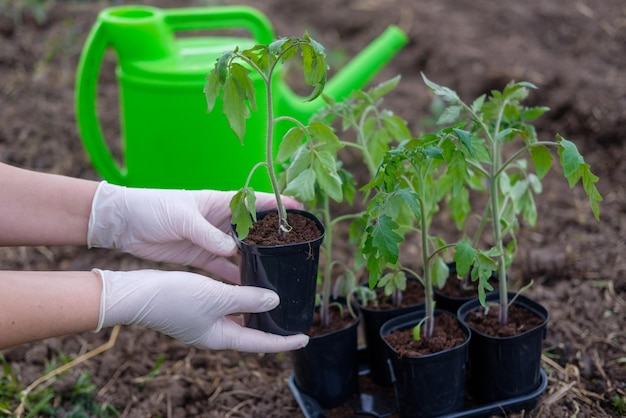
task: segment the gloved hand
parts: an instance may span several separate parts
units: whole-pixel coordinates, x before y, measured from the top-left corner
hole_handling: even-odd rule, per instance
[[[229,206],[230,200],[235,192],[226,192],[205,190],[197,191],[129,188],[113,185],[104,181],[99,184],[93,200],[88,229],[88,247],[116,248],[128,253],[151,260],[174,263],[196,267],[235,283],[239,281],[238,268],[223,256],[233,256],[237,250],[236,244],[230,233],[231,212]],[[266,210],[276,208],[275,195],[267,193],[257,193],[256,210]],[[284,203],[287,208],[300,208],[301,204],[292,198],[285,197]]]
[[[99,322],[95,333],[103,328],[120,324],[128,325],[135,324],[155,330],[198,348],[207,349],[230,349],[249,352],[281,352],[303,348],[308,342],[308,337],[303,334],[288,336],[280,336],[241,326],[226,315],[248,312],[253,313],[265,312],[276,307],[279,302],[278,294],[270,290],[256,287],[229,285],[195,273],[151,270],[142,270],[127,272],[121,272],[93,269],[102,278],[103,286],[101,298]]]

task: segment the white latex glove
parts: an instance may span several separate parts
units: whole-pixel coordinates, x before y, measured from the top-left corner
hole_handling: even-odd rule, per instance
[[[239,275],[237,266],[223,257],[235,255],[238,247],[230,233],[231,212],[229,206],[230,200],[235,192],[228,192],[204,190],[198,191],[130,188],[110,184],[104,181],[99,184],[93,200],[88,229],[88,247],[116,248],[139,257],[162,262],[167,262],[196,267],[235,283],[239,283]],[[276,208],[275,195],[267,193],[256,193],[256,210],[266,210]],[[285,197],[284,203],[287,208],[300,208],[302,205],[294,199]]]
[[[308,337],[303,334],[288,336],[280,336],[241,326],[226,316],[237,313],[259,313],[274,309],[279,303],[278,295],[270,290],[256,287],[229,285],[198,274],[187,272],[144,270],[121,272],[93,269],[102,278],[103,286],[97,332],[103,328],[121,324],[126,325],[135,324],[149,328],[201,349],[230,349],[248,352],[281,352],[303,348],[308,342]]]

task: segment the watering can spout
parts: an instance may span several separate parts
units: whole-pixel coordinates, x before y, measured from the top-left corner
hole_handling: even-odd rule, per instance
[[[397,26],[391,25],[379,36],[359,53],[346,65],[330,78],[325,87],[324,94],[339,102],[350,95],[353,91],[361,89],[377,75],[387,64],[408,42],[408,36]],[[305,102],[302,97],[290,90],[281,93],[281,98],[286,101],[285,107],[298,114],[300,120],[307,120],[320,108],[325,104],[324,100],[320,97],[311,102]]]
[[[408,42],[408,37],[399,27],[392,25],[387,28],[384,32],[363,50],[351,61],[329,80],[325,89],[325,93],[336,100],[340,100],[353,92],[365,86]]]

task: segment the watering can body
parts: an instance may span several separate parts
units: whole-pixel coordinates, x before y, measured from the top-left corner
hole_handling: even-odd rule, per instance
[[[207,113],[203,89],[207,76],[222,52],[236,48],[246,49],[256,44],[268,44],[276,38],[269,20],[256,9],[240,6],[170,9],[162,9],[146,6],[118,6],[102,10],[88,37],[78,66],[76,84],[76,103],[77,121],[81,139],[96,171],[106,180],[115,184],[137,187],[236,190],[243,186],[253,166],[266,158],[265,133],[267,128],[264,89],[260,78],[253,81],[257,96],[257,109],[247,121],[245,138],[241,142],[230,128],[218,101],[212,112]],[[391,27],[329,81],[325,92],[339,100],[365,84],[388,62],[407,41],[406,37],[397,27]],[[103,135],[99,119],[96,99],[100,72],[104,55],[110,47],[117,53],[116,75],[119,88],[119,109],[122,140],[122,161],[116,161]],[[321,99],[308,103],[290,89],[278,74],[274,79],[274,116],[290,115],[304,123],[325,103]],[[249,36],[176,36],[191,30],[229,32],[245,30]],[[264,170],[257,170],[250,183],[257,191],[271,191],[271,185]],[[287,123],[278,123],[274,135],[274,153],[280,139],[290,127]]]

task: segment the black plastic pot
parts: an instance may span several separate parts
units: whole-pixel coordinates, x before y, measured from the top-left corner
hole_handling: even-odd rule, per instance
[[[350,399],[358,390],[358,363],[359,358],[357,350],[358,327],[360,316],[349,326],[325,335],[312,337],[307,346],[292,353],[295,383],[299,390],[315,399],[322,408],[331,408],[341,405]]]
[[[383,324],[391,319],[407,313],[415,311],[423,308],[425,304],[421,303],[412,306],[390,309],[375,309],[359,305],[359,309],[361,313],[362,317],[367,356],[371,379],[377,384],[383,386],[392,386],[392,381],[388,364],[388,353],[385,349],[385,344],[380,335],[380,330]]]
[[[381,328],[380,333],[389,356],[395,381],[396,397],[399,412],[402,417],[432,417],[444,415],[457,411],[463,406],[466,365],[471,332],[467,326],[459,321],[467,337],[464,343],[452,349],[422,356],[401,356],[383,337],[396,330],[401,330],[414,327],[424,318],[426,312],[422,309],[390,319]],[[450,311],[436,310],[435,315],[453,315]]]
[[[260,313],[244,314],[244,323],[248,327],[280,335],[290,335],[306,331],[312,324],[315,307],[316,289],[320,247],[324,238],[325,228],[317,218],[309,212],[289,209],[288,213],[296,213],[314,220],[318,228],[323,233],[316,240],[294,244],[289,244],[274,246],[265,246],[251,245],[237,239],[240,250],[240,269],[241,281],[243,285],[267,288],[276,292],[279,296],[281,301],[278,307],[268,312]],[[262,219],[269,211],[257,213],[257,219]]]
[[[457,316],[462,322],[467,324],[472,331],[472,336],[469,353],[469,368],[468,373],[469,389],[478,402],[492,402],[522,396],[536,390],[541,384],[541,358],[543,342],[546,335],[549,313],[547,309],[538,303],[523,295],[519,295],[513,304],[525,307],[543,319],[542,325],[518,335],[510,337],[493,337],[480,332],[472,328],[465,320],[468,313],[479,308],[480,304],[478,300],[474,299],[466,303],[459,308]],[[500,299],[498,293],[492,293],[487,296],[487,302],[496,302]],[[516,295],[509,292],[509,301]]]

